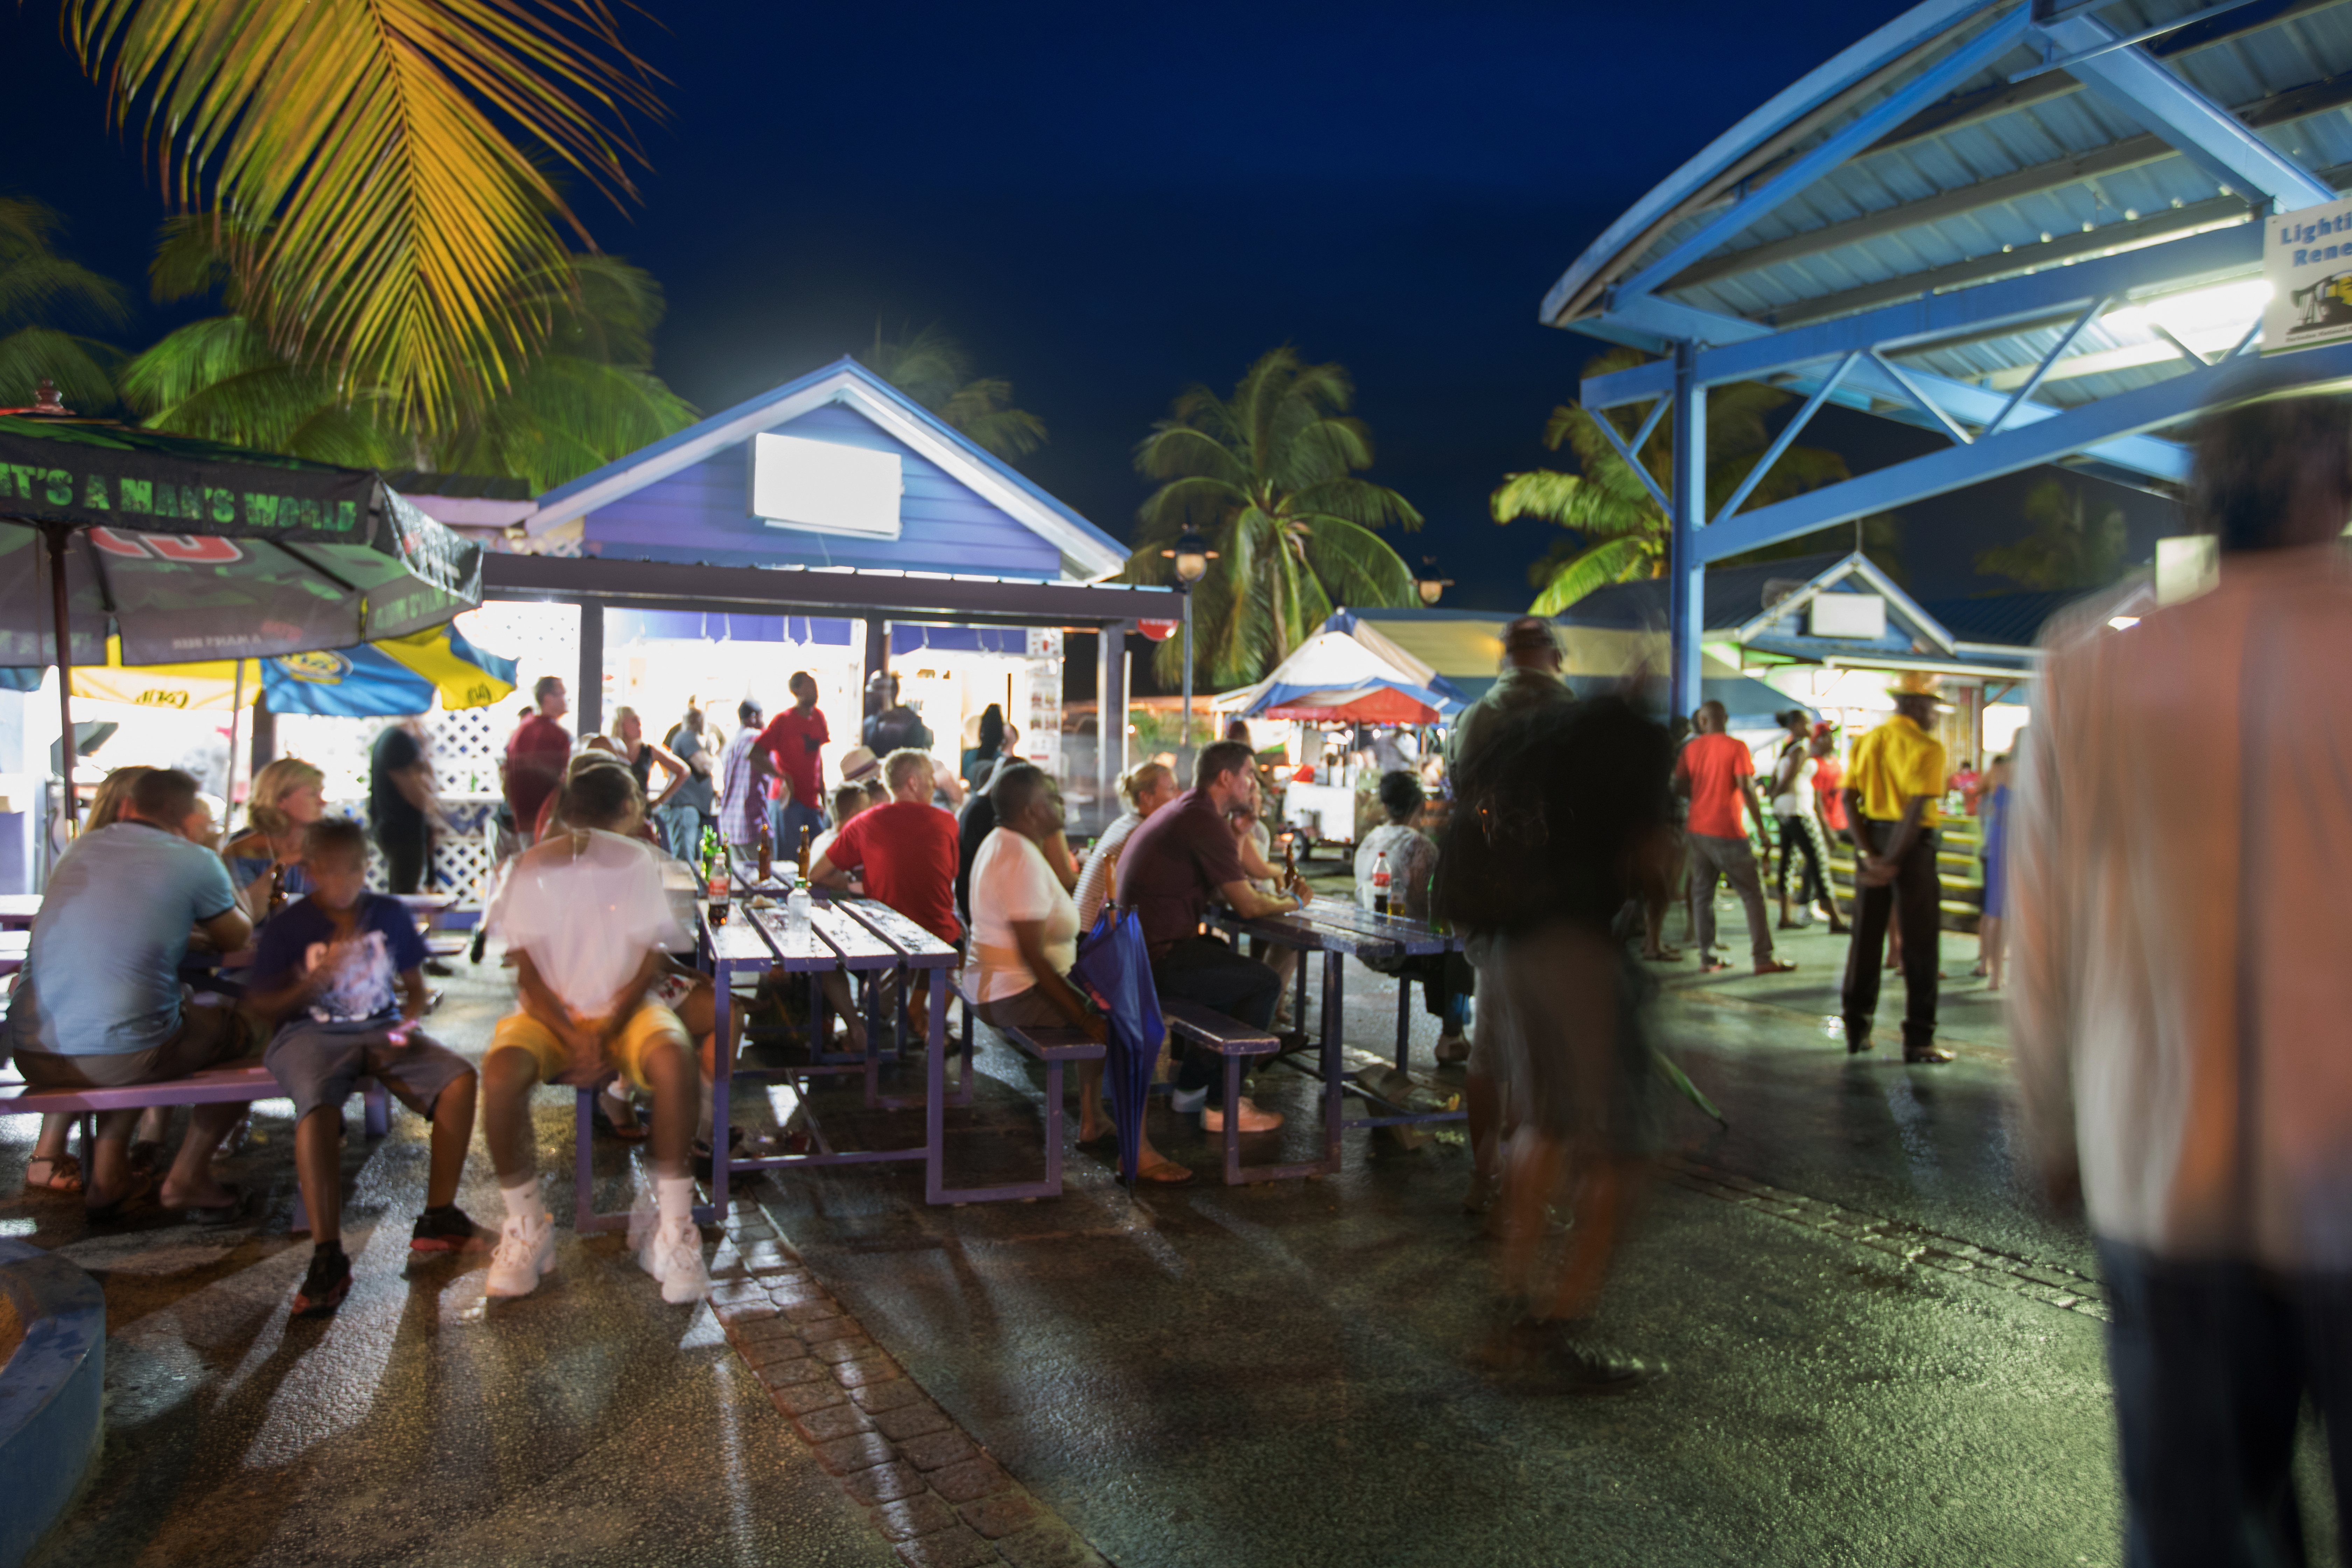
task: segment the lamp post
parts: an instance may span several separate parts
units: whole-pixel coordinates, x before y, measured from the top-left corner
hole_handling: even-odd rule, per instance
[[[1206,573],[1208,562],[1217,557],[1196,531],[1187,528],[1170,549],[1161,551],[1163,557],[1171,558],[1182,605],[1182,710],[1178,753],[1178,784],[1188,788],[1192,774],[1193,655],[1191,591]]]
[[[1433,575],[1415,579],[1414,587],[1423,605],[1426,607],[1435,607],[1445,587],[1452,585],[1453,580],[1438,578]],[[1424,565],[1434,571],[1434,557],[1424,555]]]

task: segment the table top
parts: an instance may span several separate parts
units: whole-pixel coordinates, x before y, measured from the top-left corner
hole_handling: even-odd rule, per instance
[[[777,966],[793,973],[833,970],[840,961],[815,925],[813,915],[809,928],[796,933],[787,931],[784,908],[748,910],[739,902],[735,918],[740,921],[747,917],[772,950]]]
[[[0,928],[28,926],[37,915],[42,904],[42,896],[38,894],[20,894],[16,895],[0,895]]]
[[[820,903],[811,910],[812,926],[840,956],[843,966],[854,972],[895,967],[899,959],[898,950],[844,910]]]
[[[900,961],[914,968],[949,967],[959,961],[958,949],[940,940],[897,911],[874,900],[835,894],[827,900],[834,907],[848,914],[895,950]]]
[[[757,963],[763,967],[773,965],[777,957],[772,944],[740,906],[735,906],[725,924],[712,925],[703,922],[713,963],[722,964]]]
[[[1374,914],[1340,900],[1320,899],[1312,900],[1307,910],[1247,921],[1228,910],[1212,910],[1209,922],[1223,928],[1313,951],[1347,952],[1360,958],[1386,960],[1403,955],[1443,952],[1460,947],[1460,937],[1435,931],[1424,922]]]

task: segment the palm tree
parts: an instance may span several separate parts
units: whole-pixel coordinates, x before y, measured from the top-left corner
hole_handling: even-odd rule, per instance
[[[115,403],[111,369],[121,356],[110,345],[58,329],[55,321],[77,319],[118,326],[129,318],[123,290],[116,283],[56,254],[51,240],[61,226],[57,213],[37,201],[0,197],[0,405],[28,405],[40,380],[53,381],[68,405],[82,412],[96,412]]]
[[[393,393],[283,357],[247,314],[244,278],[215,243],[220,230],[207,220],[186,220],[169,228],[153,272],[158,294],[173,299],[222,286],[230,312],[182,326],[131,362],[122,375],[124,397],[150,426],[355,467],[404,468],[520,479],[543,491],[686,426],[697,414],[651,373],[652,335],[665,309],[659,286],[643,270],[604,256],[573,256],[567,275],[530,279],[530,306],[550,322],[544,350],[523,364],[504,394],[494,397],[469,387],[437,428],[426,430],[404,420]]]
[[[1414,575],[1378,531],[1392,521],[1417,531],[1423,516],[1395,491],[1355,476],[1373,461],[1372,439],[1363,422],[1349,415],[1355,387],[1342,365],[1306,363],[1286,345],[1261,356],[1226,399],[1198,384],[1181,394],[1135,451],[1136,468],[1160,486],[1141,506],[1137,546],[1121,578],[1137,583],[1169,583],[1173,569],[1162,552],[1189,529],[1202,534],[1219,557],[1192,593],[1198,661],[1215,684],[1236,685],[1257,679],[1317,629],[1337,605],[1394,606],[1415,602]],[[1181,647],[1171,639],[1154,657],[1162,681],[1182,676]]]
[[[1047,443],[1047,428],[1036,415],[1012,405],[1013,387],[1009,379],[973,377],[969,354],[957,341],[934,323],[899,340],[884,340],[878,325],[867,367],[990,453],[1010,462],[1027,456]]]
[[[507,395],[549,340],[548,279],[569,281],[574,258],[563,231],[593,248],[555,182],[566,171],[617,200],[633,195],[627,164],[639,157],[623,121],[628,112],[659,113],[648,68],[625,47],[607,0],[412,0],[406,4],[254,5],[251,0],[65,0],[64,31],[124,119],[142,110],[173,190],[185,207],[209,210],[252,244],[224,247],[245,283],[247,325],[278,361],[374,389],[401,422],[432,430],[447,426],[460,409]]]
[[[2086,508],[2084,492],[2056,479],[2044,479],[2030,491],[2021,509],[2033,530],[2014,542],[1978,552],[1973,565],[1979,574],[2004,575],[2029,590],[2049,591],[2104,586],[2120,574],[2126,539],[2126,519],[2121,508],[2106,501],[2095,515]]]
[[[1605,417],[1628,445],[1636,429],[1612,410],[1597,415],[1574,403],[1555,407],[1545,427],[1545,444],[1549,450],[1568,447],[1576,457],[1580,473],[1542,469],[1508,474],[1490,498],[1491,513],[1499,524],[1525,516],[1557,523],[1576,536],[1557,543],[1528,573],[1539,592],[1529,613],[1553,616],[1602,585],[1660,574],[1664,570],[1670,522],[1640,479],[1601,432],[1595,420]],[[1742,383],[1709,390],[1706,405],[1707,513],[1710,517],[1743,481],[1773,439],[1767,416],[1791,400],[1790,394],[1761,384]],[[1792,444],[1743,504],[1759,507],[1851,476],[1843,457],[1825,449]],[[1636,457],[1664,489],[1672,464],[1672,432],[1664,420]],[[1643,363],[1636,351],[1619,349],[1598,357],[1584,367],[1588,378]]]

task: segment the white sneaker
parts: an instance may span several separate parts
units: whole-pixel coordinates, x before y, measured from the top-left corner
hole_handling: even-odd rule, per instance
[[[485,1284],[485,1295],[495,1298],[517,1298],[532,1293],[543,1276],[554,1270],[551,1216],[543,1215],[534,1223],[511,1215],[505,1221]]]
[[[683,1222],[668,1222],[661,1226],[641,1259],[649,1273],[662,1283],[664,1301],[675,1305],[698,1301],[708,1296],[713,1287],[702,1257],[700,1235],[690,1220]]]

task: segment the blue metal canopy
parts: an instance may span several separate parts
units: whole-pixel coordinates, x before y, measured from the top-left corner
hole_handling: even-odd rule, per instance
[[[1587,408],[1628,410],[1640,423],[1629,450],[1666,417],[1675,432],[1673,471],[1654,485],[1670,519],[1675,706],[1685,711],[1697,699],[1706,563],[2045,462],[2164,492],[2189,478],[2183,425],[2244,393],[2241,360],[2260,347],[2262,218],[2336,200],[2352,182],[2352,4],[2322,0],[1927,0],[1838,55],[1729,129],[1620,217],[1564,274],[1542,303],[1543,321],[1659,353],[1658,361],[1583,383]],[[1949,447],[1747,511],[1747,494],[1822,405],[1832,402],[1942,433]],[[1706,388],[1746,379],[1782,385],[1806,400],[1742,487],[1711,519],[1705,510]],[[2285,364],[2314,385],[2352,384],[2352,343],[2296,353]]]

